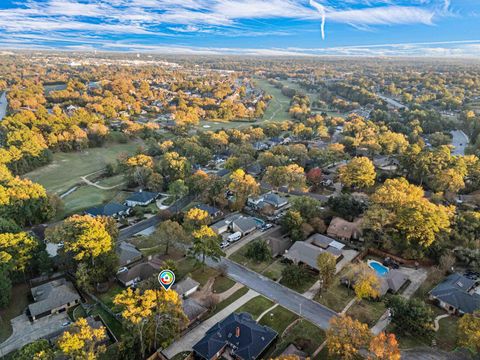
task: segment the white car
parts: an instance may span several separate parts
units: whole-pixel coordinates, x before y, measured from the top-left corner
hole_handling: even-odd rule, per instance
[[[63,323],[62,322],[62,327],[66,327],[70,325],[71,323],[71,321],[67,321]]]
[[[225,241],[221,243],[220,246],[222,249],[223,249],[229,246],[229,243]]]
[[[122,267],[118,269],[117,274],[118,274],[128,271],[128,268],[126,267]]]
[[[236,232],[228,236],[228,239],[227,237],[228,242],[235,242],[241,239],[242,235],[242,233],[240,232]]]

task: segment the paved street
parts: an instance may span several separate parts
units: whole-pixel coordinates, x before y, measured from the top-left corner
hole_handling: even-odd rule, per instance
[[[456,131],[451,131],[452,139],[452,144],[454,148],[452,152],[453,155],[465,155],[465,150],[467,146],[469,143],[469,139],[468,137],[463,131],[459,130],[454,130]]]
[[[225,267],[228,276],[235,281],[239,282],[295,313],[301,316],[325,330],[329,327],[329,322],[332,317],[338,314],[330,309],[312,300],[308,299],[300,294],[255,272],[227,259],[223,258],[220,262],[215,262],[207,258],[207,264],[212,267]]]
[[[241,248],[254,240],[263,236],[266,236],[277,229],[280,226],[273,226],[272,228],[267,231],[263,232],[259,230],[257,230],[238,241],[234,243],[227,247],[224,251],[225,252],[227,257],[228,257],[234,253]]]
[[[209,318],[187,333],[164,350],[162,352],[167,358],[171,358],[175,355],[183,351],[190,351],[195,344],[200,340],[211,327],[232,313],[237,309],[258,295],[260,295],[254,291],[250,290],[247,293],[225,308],[213,316]]]
[[[11,336],[0,345],[0,357],[20,348],[25,345],[41,338],[52,336],[66,329],[61,325],[69,320],[66,312],[63,313],[49,316],[40,319],[33,323],[31,323],[27,316],[23,314],[11,320],[13,331]]]

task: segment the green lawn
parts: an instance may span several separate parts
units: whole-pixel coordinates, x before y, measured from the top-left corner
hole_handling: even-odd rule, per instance
[[[215,278],[215,281],[213,285],[213,291],[216,293],[220,293],[224,292],[228,290],[234,285],[235,285],[235,281],[232,280],[225,276],[220,275]]]
[[[360,303],[358,301],[350,307],[346,314],[355,319],[367,324],[371,327],[377,322],[386,310],[385,304],[381,301],[362,300]]]
[[[97,305],[87,314],[93,316],[100,315],[103,320],[105,323],[119,340],[121,336],[124,332],[121,322],[112,316],[107,312],[106,312],[101,306]]]
[[[64,206],[64,210],[59,214],[57,214],[57,219],[61,219],[71,214],[81,212],[81,211],[94,206],[97,206],[110,201],[118,194],[118,190],[103,190],[92,186],[84,185],[86,186],[81,186],[75,191],[64,198],[63,197]]]
[[[283,337],[278,340],[275,347],[271,353],[272,357],[277,357],[282,353],[289,344],[293,344],[308,355],[312,356],[316,349],[322,344],[325,339],[325,335],[324,331],[303,318],[294,325],[285,333]]]
[[[118,294],[124,290],[124,288],[115,282],[109,289],[106,293],[98,294],[97,296],[108,308],[113,309],[115,305],[113,304],[113,300],[117,294]]]
[[[354,293],[345,286],[340,283],[341,273],[335,277],[334,281],[331,286],[327,289],[325,289],[319,294],[315,297],[316,301],[332,309],[337,312],[341,312],[352,298],[354,297]]]
[[[271,265],[274,261],[274,258],[268,261],[260,262],[247,258],[245,255],[248,249],[248,245],[242,247],[230,256],[229,259],[238,263],[256,272],[261,273]]]
[[[267,80],[263,79],[256,79],[255,81],[258,86],[268,94],[272,96],[272,98],[268,105],[263,117],[263,120],[274,121],[292,120],[293,119],[288,112],[290,105],[291,99],[288,97],[282,94],[281,89],[279,89],[270,84]]]
[[[235,311],[236,313],[245,312],[246,312],[252,315],[253,319],[257,319],[263,312],[273,306],[274,304],[272,301],[260,295],[250,300],[250,301],[243,305]]]
[[[318,275],[316,274],[312,271],[308,270],[306,270],[301,282],[298,282],[293,284],[285,283],[282,278],[280,282],[280,284],[284,285],[297,292],[301,294],[302,294],[311,288],[315,283],[318,279]]]
[[[281,278],[282,274],[282,271],[286,265],[281,262],[281,260],[278,260],[273,263],[269,265],[265,270],[264,268],[263,275],[264,275],[274,281],[276,281]]]
[[[235,292],[229,297],[216,305],[209,315],[209,316],[213,316],[215,314],[219,312],[237,300],[247,293],[249,289],[247,287],[243,287]]]
[[[12,289],[11,297],[9,305],[5,308],[0,310],[0,342],[2,342],[8,338],[11,335],[12,331],[10,320],[22,314],[22,313],[29,304],[29,296],[30,290],[28,284],[17,284]]]
[[[97,171],[103,170],[107,164],[116,160],[121,153],[126,153],[133,154],[141,143],[137,142],[132,142],[125,144],[109,144],[100,148],[90,148],[80,152],[63,153],[59,152],[54,154],[52,163],[28,173],[24,176],[44,186],[48,191],[59,195],[65,192],[81,181],[80,177],[90,174]]]
[[[280,336],[287,327],[289,325],[299,317],[294,313],[281,306],[278,306],[265,315],[263,317],[260,321],[260,324],[268,326],[276,331]]]

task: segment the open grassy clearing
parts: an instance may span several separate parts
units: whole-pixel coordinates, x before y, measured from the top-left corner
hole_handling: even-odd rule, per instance
[[[348,315],[355,319],[367,324],[371,327],[377,322],[386,310],[385,304],[381,301],[362,300],[361,302],[357,302],[351,306],[347,312],[347,316]]]
[[[125,144],[108,144],[100,148],[90,148],[80,152],[62,153],[55,153],[51,164],[40,168],[26,174],[25,177],[42,185],[50,192],[59,195],[65,192],[81,181],[80,177],[99,171],[104,169],[107,164],[116,160],[120,154],[124,153],[133,154],[141,143],[137,142],[132,142]]]
[[[224,292],[228,290],[234,285],[235,285],[235,281],[232,280],[225,276],[220,275],[215,278],[215,280],[213,286],[213,291],[216,293],[220,293]]]
[[[312,287],[318,279],[318,275],[313,271],[309,270],[305,270],[303,278],[302,276],[302,281],[292,284],[284,282],[284,279],[280,280],[280,284],[281,284],[301,294],[304,293]]]
[[[244,295],[249,291],[249,287],[243,287],[235,292],[229,297],[222,301],[217,304],[213,310],[209,313],[209,317],[219,312],[240,298]]]
[[[282,94],[281,90],[277,88],[270,84],[267,80],[263,79],[256,79],[256,84],[263,90],[268,94],[272,96],[272,98],[268,105],[263,117],[263,121],[276,121],[291,120],[293,119],[288,112],[290,105],[291,99],[283,94]]]
[[[27,284],[19,284],[12,287],[11,299],[9,305],[5,308],[0,310],[0,342],[2,342],[8,338],[12,334],[12,329],[10,321],[14,318],[22,314],[22,313],[29,304],[29,297],[30,289]]]
[[[259,295],[246,303],[239,308],[235,312],[237,313],[246,312],[252,315],[253,319],[257,319],[263,312],[273,306],[274,304],[272,301],[263,296]]]
[[[339,273],[341,274],[337,274],[331,286],[327,289],[322,290],[315,298],[316,301],[332,309],[337,312],[341,312],[352,298],[354,297],[353,291],[344,286],[340,282],[342,272]]]

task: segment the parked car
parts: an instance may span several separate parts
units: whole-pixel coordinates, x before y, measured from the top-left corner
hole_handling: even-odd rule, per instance
[[[62,327],[66,327],[70,325],[71,323],[71,321],[67,321],[63,323],[62,322]]]
[[[236,232],[228,236],[228,239],[227,237],[228,242],[235,242],[241,239],[242,235],[242,233],[240,232]]]
[[[128,271],[128,268],[126,267],[122,267],[118,269],[117,274],[118,274]]]
[[[263,225],[262,224],[261,231],[264,232],[273,227],[273,224],[269,223],[267,223]]]
[[[220,246],[222,249],[228,247],[229,245],[229,243],[225,241],[221,243]]]

